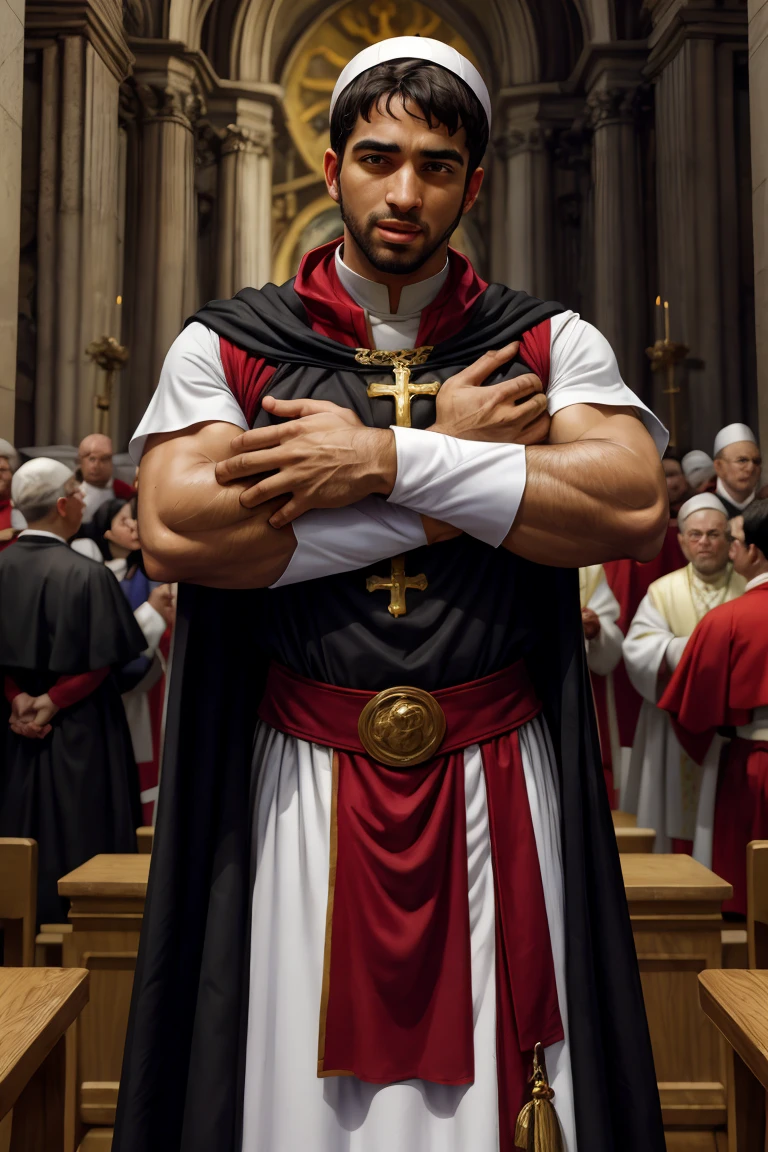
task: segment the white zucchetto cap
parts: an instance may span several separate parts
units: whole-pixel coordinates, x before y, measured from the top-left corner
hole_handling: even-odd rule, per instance
[[[10,442],[0,437],[0,457],[4,457],[8,460],[11,470],[14,471],[18,468],[19,459],[17,451]]]
[[[13,476],[11,493],[14,504],[21,505],[43,504],[60,489],[74,474],[65,464],[49,458],[41,457],[29,461],[21,466]]]
[[[682,505],[678,513],[677,519],[679,525],[692,514],[704,510],[713,510],[719,512],[728,520],[728,513],[724,505],[714,494],[708,493],[701,493],[693,496]]]
[[[752,431],[747,425],[740,423],[733,423],[720,430],[715,438],[713,455],[716,456],[725,448],[734,443],[743,442],[751,442],[757,444],[756,437]]]
[[[483,106],[490,130],[492,117],[490,96],[484,80],[474,65],[454,48],[436,39],[417,36],[402,36],[389,38],[367,47],[350,60],[340,74],[333,91],[330,106],[331,116],[340,94],[362,73],[380,64],[400,59],[421,59],[438,65],[453,73],[465,82]]]
[[[692,450],[682,457],[681,464],[683,472],[689,484],[693,487],[697,487],[714,476],[715,472],[713,460],[703,450]]]

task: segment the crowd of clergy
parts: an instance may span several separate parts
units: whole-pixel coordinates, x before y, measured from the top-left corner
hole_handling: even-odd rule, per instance
[[[135,827],[152,822],[158,787],[164,690],[174,616],[174,588],[149,581],[142,568],[136,516],[136,489],[114,476],[110,438],[95,433],[81,442],[75,471],[60,461],[38,457],[20,465],[14,447],[0,439],[0,670],[8,727],[0,743],[0,836],[29,836],[40,842],[39,921],[59,920],[65,912],[57,896],[56,879],[99,852],[135,851]],[[754,433],[744,424],[731,424],[717,435],[711,457],[701,449],[663,459],[671,512],[666,540],[657,558],[648,563],[620,559],[580,570],[581,611],[610,805],[637,815],[638,825],[656,830],[656,851],[689,853],[731,883],[735,892],[725,911],[738,916],[746,913],[745,850],[749,840],[768,838],[768,487],[761,490],[761,457]]]
[[[136,517],[136,488],[113,474],[112,442],[106,435],[92,434],[80,443],[75,469],[60,460],[37,456],[20,465],[14,446],[0,439],[0,712],[7,721],[0,743],[0,836],[29,837],[38,841],[38,923],[65,920],[67,904],[58,898],[57,879],[97,854],[136,851],[136,827],[152,823],[158,784],[164,690],[174,617],[175,589],[149,580],[142,569]]]

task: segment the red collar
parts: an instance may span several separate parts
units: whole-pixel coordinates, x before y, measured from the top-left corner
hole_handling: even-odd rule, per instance
[[[345,290],[336,272],[335,253],[340,241],[334,240],[305,254],[293,285],[305,308],[312,330],[351,347],[367,347],[369,342],[364,311]],[[423,310],[416,345],[436,344],[457,333],[466,323],[468,311],[487,287],[486,282],[479,277],[466,256],[449,247],[449,272],[443,287],[434,301]]]

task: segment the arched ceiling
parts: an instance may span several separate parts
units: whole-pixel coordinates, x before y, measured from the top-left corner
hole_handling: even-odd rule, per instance
[[[564,80],[569,75],[584,44],[590,40],[605,42],[616,36],[615,0],[483,0],[482,6],[475,0],[428,0],[429,6],[455,27],[471,46],[495,88],[548,80]],[[229,78],[262,82],[278,82],[292,46],[309,24],[335,7],[326,0],[169,0],[168,37],[185,42],[191,48],[202,48],[211,56],[218,73]]]

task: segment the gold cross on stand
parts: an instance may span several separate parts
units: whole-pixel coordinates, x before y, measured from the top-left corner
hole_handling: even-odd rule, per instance
[[[383,350],[357,349],[355,359],[365,366],[393,368],[395,383],[379,382],[368,384],[367,393],[370,398],[379,397],[393,397],[395,404],[395,424],[401,427],[411,427],[411,403],[413,396],[426,395],[436,396],[441,386],[441,382],[412,383],[411,378],[411,370],[424,364],[429,354],[433,350],[432,346],[423,346],[418,348],[393,351]]]
[[[390,603],[387,609],[392,616],[397,617],[406,614],[406,591],[410,589],[424,591],[428,586],[427,578],[423,573],[411,578],[405,575],[405,557],[401,555],[391,559],[391,572],[389,580],[380,576],[371,576],[367,578],[366,585],[368,591],[390,590]]]
[[[364,366],[392,368],[395,378],[394,384],[382,382],[369,384],[366,391],[369,397],[392,397],[395,402],[395,424],[400,427],[411,427],[411,400],[416,395],[437,395],[441,386],[437,381],[418,384],[411,382],[411,369],[423,365],[432,351],[433,346],[422,346],[418,348],[393,351],[357,348],[355,359]],[[390,579],[378,576],[367,577],[366,586],[368,591],[390,590],[390,602],[387,610],[396,618],[407,613],[406,592],[409,589],[425,591],[429,584],[424,573],[409,578],[405,573],[405,557],[401,555],[392,559]]]

